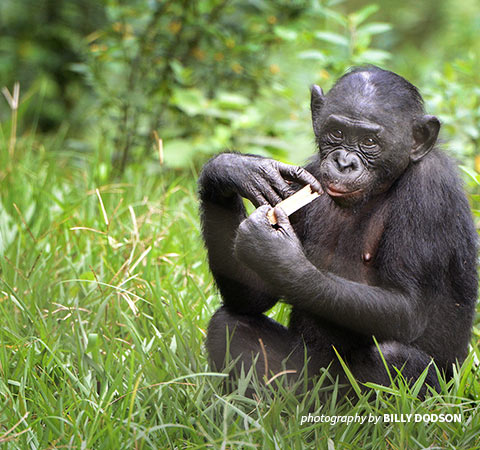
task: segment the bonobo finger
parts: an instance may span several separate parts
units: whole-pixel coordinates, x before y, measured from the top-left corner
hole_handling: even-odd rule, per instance
[[[289,185],[281,176],[277,174],[277,176],[273,177],[272,176],[271,184],[273,188],[278,194],[281,198],[282,199],[284,199],[292,195],[297,191]]]
[[[267,205],[268,206],[262,206],[258,208],[257,209],[253,214],[258,214],[260,216],[266,216],[266,214],[271,208],[271,207]]]
[[[269,220],[268,222],[267,213],[270,209],[271,211],[271,207],[267,205],[263,205],[258,208],[251,214],[247,220],[250,220],[250,222],[255,223],[262,223],[266,224],[270,228],[271,226]]]
[[[254,192],[253,194],[252,192],[251,198],[249,198],[256,208],[258,208],[262,206],[268,206],[271,204],[258,192]]]
[[[264,196],[268,201],[271,206],[275,206],[277,204],[282,201],[282,199],[275,191],[275,190],[270,187],[263,193]]]
[[[323,192],[319,181],[311,174],[307,171],[301,167],[282,163],[279,163],[279,170],[282,175],[288,180],[295,181],[303,185],[310,184],[313,190],[320,193]]]
[[[274,209],[274,213],[277,220],[277,225],[278,227],[287,231],[293,231],[293,229],[289,220],[288,216],[285,211],[280,207],[282,206],[276,206]]]
[[[269,176],[265,179],[260,179],[256,180],[255,186],[250,188],[251,196],[257,199],[257,205],[252,201],[256,207],[263,205],[267,205],[274,206],[282,200],[282,199],[274,190],[271,185],[271,176]]]

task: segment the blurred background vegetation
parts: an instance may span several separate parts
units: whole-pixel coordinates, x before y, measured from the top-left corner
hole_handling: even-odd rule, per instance
[[[155,165],[155,170],[184,169],[202,162],[210,155],[227,148],[268,155],[296,163],[303,162],[313,150],[308,107],[309,85],[316,83],[327,89],[337,77],[354,64],[376,64],[399,73],[420,87],[430,112],[441,117],[447,147],[471,169],[479,152],[480,90],[480,8],[477,0],[383,1],[377,5],[365,0],[240,0],[128,0],[2,0],[0,7],[0,86],[6,86],[12,94],[14,82],[21,83],[17,136],[62,134],[62,151],[75,153],[83,163],[92,162],[99,183],[108,180],[114,169],[122,171],[130,164]],[[11,106],[1,98],[0,117],[3,133],[8,136],[12,126]],[[162,169],[158,164],[158,138],[163,142]]]

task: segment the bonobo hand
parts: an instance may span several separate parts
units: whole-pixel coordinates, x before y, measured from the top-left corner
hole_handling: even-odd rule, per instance
[[[321,192],[321,186],[317,179],[304,169],[300,167],[286,164],[270,159],[235,153],[222,153],[212,161],[216,179],[220,181],[227,190],[232,191],[249,200],[257,207],[264,205],[275,205],[285,198],[295,193],[295,189],[291,187],[287,181],[295,182],[301,185],[311,184],[313,190]]]
[[[303,252],[303,248],[284,211],[279,207],[274,208],[278,226],[272,227],[267,217],[267,212],[271,209],[267,206],[261,206],[239,225],[235,242],[235,251],[236,257],[262,277],[266,281],[274,282],[277,276],[282,277],[288,268],[304,262],[306,257]]]

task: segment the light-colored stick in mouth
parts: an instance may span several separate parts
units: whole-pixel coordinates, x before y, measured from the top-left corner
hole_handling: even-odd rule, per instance
[[[289,216],[312,201],[320,196],[319,193],[312,190],[310,185],[306,185],[300,190],[294,194],[280,202],[275,206],[280,206],[283,210]],[[272,225],[277,225],[277,220],[275,216],[274,210],[273,208],[267,212],[267,216],[269,220]]]

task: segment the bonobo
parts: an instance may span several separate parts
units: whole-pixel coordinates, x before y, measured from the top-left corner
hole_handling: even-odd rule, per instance
[[[210,267],[223,300],[223,305],[212,318],[208,328],[207,347],[214,368],[221,370],[228,358],[249,369],[254,355],[259,373],[269,376],[286,368],[301,371],[307,355],[309,376],[330,365],[330,373],[344,380],[343,370],[335,353],[335,348],[359,381],[388,385],[390,380],[379,352],[379,348],[394,377],[400,369],[407,380],[416,380],[433,359],[447,377],[452,375],[452,364],[466,357],[477,296],[477,238],[467,201],[454,162],[435,146],[440,126],[439,119],[425,113],[422,97],[414,86],[400,76],[373,66],[354,69],[339,79],[326,96],[318,85],[311,88],[311,114],[318,151],[305,169],[260,157],[235,153],[223,153],[210,160],[204,167],[199,180],[203,231]],[[279,225],[273,228],[266,216],[269,209],[307,183],[323,195],[288,218],[282,208],[274,208]],[[268,317],[264,313],[280,299],[292,306],[288,329]],[[438,389],[437,373],[430,364],[425,382]],[[247,219],[242,198],[250,200],[258,209]]]

